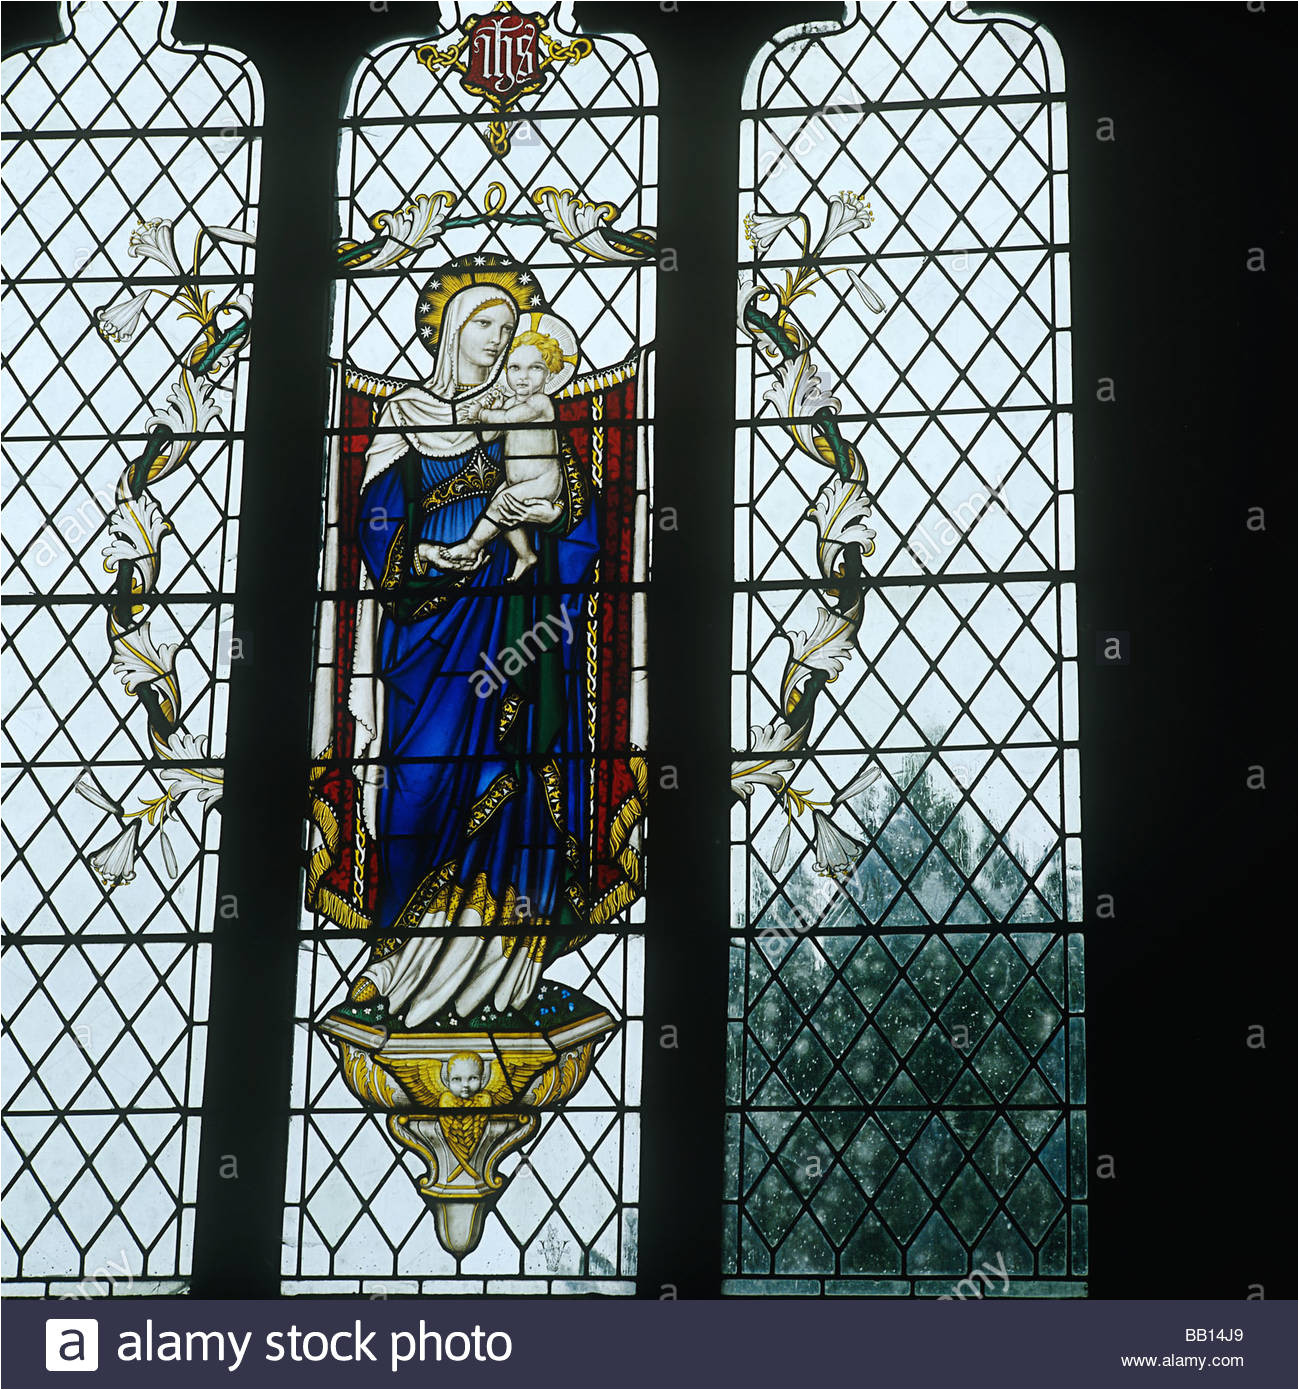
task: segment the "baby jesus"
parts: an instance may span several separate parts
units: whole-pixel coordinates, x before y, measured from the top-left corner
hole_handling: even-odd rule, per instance
[[[514,338],[505,372],[509,395],[499,407],[484,405],[478,409],[477,419],[484,424],[513,426],[505,432],[504,463],[506,481],[496,490],[469,536],[451,547],[423,542],[424,557],[440,569],[473,570],[486,559],[485,547],[502,531],[517,559],[508,580],[516,581],[538,562],[522,523],[551,524],[562,515],[563,482],[554,427],[554,404],[544,390],[547,380],[564,366],[561,345],[550,335],[529,331]]]

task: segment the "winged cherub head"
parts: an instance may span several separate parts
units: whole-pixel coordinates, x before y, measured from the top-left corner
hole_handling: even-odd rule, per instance
[[[452,1055],[447,1064],[447,1085],[452,1094],[461,1099],[467,1099],[476,1094],[482,1089],[486,1078],[483,1061],[477,1054],[470,1052],[463,1052]]]

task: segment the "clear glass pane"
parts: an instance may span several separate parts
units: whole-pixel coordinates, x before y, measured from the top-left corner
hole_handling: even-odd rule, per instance
[[[0,581],[5,596],[3,682],[6,1136],[4,1273],[6,1293],[79,1296],[184,1292],[190,1272],[208,1002],[209,934],[214,923],[228,673],[239,652],[233,609],[259,157],[260,83],[246,61],[210,46],[192,52],[172,42],[170,6],[72,4],[61,40],[3,60],[4,529]]]
[[[974,1293],[1077,1295],[1087,1266],[1077,1187],[1068,1174],[1081,1126],[1081,994],[1065,990],[1065,930],[1079,903],[1075,640],[1072,544],[1068,298],[1061,62],[1041,27],[930,6],[850,4],[846,22],[780,34],[750,68],[742,127],[736,569],[732,687],[734,762],[732,1011],[726,1289],[733,1293],[970,1296]],[[1081,974],[1081,937],[1069,967]]]

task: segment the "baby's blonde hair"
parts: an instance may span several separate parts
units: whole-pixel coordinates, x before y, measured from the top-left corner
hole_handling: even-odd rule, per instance
[[[451,1055],[447,1063],[447,1071],[449,1076],[451,1070],[457,1063],[468,1062],[473,1063],[481,1078],[486,1073],[482,1058],[476,1053],[466,1051]]]
[[[552,336],[534,331],[526,331],[516,336],[511,346],[511,353],[518,348],[528,346],[535,347],[540,354],[548,373],[552,375],[562,370],[564,363],[563,353],[559,342]]]

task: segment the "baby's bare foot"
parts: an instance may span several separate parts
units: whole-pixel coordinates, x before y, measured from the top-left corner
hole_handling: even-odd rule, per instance
[[[509,577],[509,582],[514,582],[521,578],[531,568],[537,564],[537,558],[535,554],[526,556],[519,556]]]

